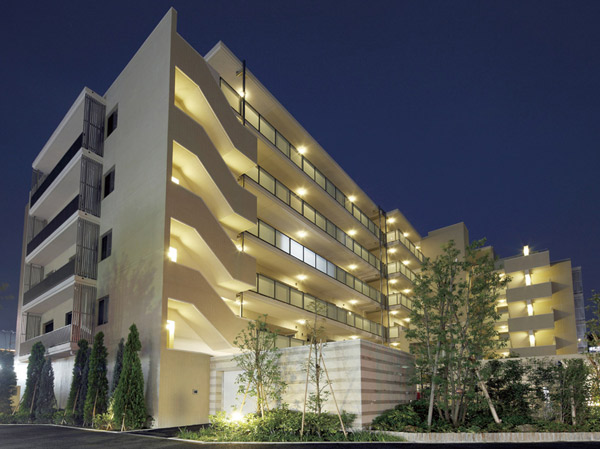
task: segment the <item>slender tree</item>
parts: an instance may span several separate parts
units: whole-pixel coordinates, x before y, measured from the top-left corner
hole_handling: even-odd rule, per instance
[[[592,317],[587,323],[589,345],[597,347],[600,346],[600,294],[593,292],[592,296],[589,300],[590,304],[587,308],[591,311]],[[590,393],[592,401],[597,404],[600,403],[600,353],[596,352],[587,352],[587,357],[592,375],[590,377]]]
[[[494,328],[498,315],[495,307],[499,289],[509,281],[507,276],[503,280],[495,270],[495,260],[480,250],[485,241],[472,242],[463,256],[451,240],[443,249],[442,254],[434,260],[426,259],[415,283],[411,321],[411,327],[406,334],[416,358],[417,369],[429,383],[429,407],[427,421],[429,428],[432,424],[434,407],[442,419],[457,426],[465,421],[468,402],[475,397],[477,386],[483,391],[495,420],[500,422],[479,372],[479,360],[490,356],[501,343]]]
[[[122,369],[123,364],[124,344],[124,340],[122,337],[119,342],[116,356],[111,388],[111,394],[114,394],[118,385]]]
[[[40,380],[42,371],[45,361],[44,355],[45,353],[45,346],[40,342],[36,342],[32,347],[28,363],[25,390],[21,402],[24,408],[31,414],[33,414],[36,397],[38,393]]]
[[[35,414],[36,418],[47,417],[55,411],[56,401],[54,391],[54,374],[52,366],[51,358],[47,357],[44,363],[39,380],[39,392],[35,399]]]
[[[286,385],[282,379],[279,364],[281,353],[276,346],[277,335],[269,330],[266,324],[266,314],[255,321],[250,321],[247,328],[241,331],[234,341],[234,345],[241,350],[241,354],[234,357],[234,361],[242,370],[235,381],[239,386],[238,393],[244,395],[242,407],[247,395],[256,398],[257,413],[264,417],[265,411],[269,410],[269,403],[279,402]]]
[[[72,413],[77,422],[82,422],[82,415],[76,416],[77,409],[80,409],[79,404],[84,403],[85,399],[85,395],[82,393],[83,389],[83,373],[89,361],[89,349],[87,340],[81,339],[78,343],[79,348],[76,354],[73,371],[71,386],[66,408],[65,413]]]
[[[137,328],[135,324],[132,324],[125,346],[123,358],[123,365],[118,385],[114,395],[113,409],[115,422],[122,430],[139,428],[143,427],[147,419],[144,392],[144,382],[140,359],[138,353],[141,349],[141,345]]]
[[[12,399],[16,392],[16,375],[14,369],[14,353],[11,351],[0,350],[0,413],[11,413],[13,409],[12,406]]]
[[[90,425],[97,414],[106,413],[108,406],[108,391],[107,368],[107,350],[104,344],[104,336],[103,332],[99,332],[95,337],[93,347],[91,352],[89,364],[88,385],[84,407],[84,422]]]

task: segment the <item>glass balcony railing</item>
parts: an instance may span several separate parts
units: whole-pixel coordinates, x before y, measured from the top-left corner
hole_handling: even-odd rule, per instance
[[[404,332],[409,329],[401,325],[396,325],[388,328],[388,338],[391,339],[395,338],[399,338],[402,332]]]
[[[39,185],[36,190],[31,192],[30,206],[34,205],[53,182],[78,152],[81,149],[82,145],[83,134],[81,134],[70,147],[54,168],[48,175]]]
[[[410,241],[407,237],[405,237],[403,232],[399,230],[395,230],[387,233],[387,243],[389,244],[393,242],[398,241],[404,246],[421,262],[423,262],[425,257],[422,252],[418,249],[415,244]]]
[[[258,273],[257,278],[257,288],[253,290],[262,295],[297,307],[312,313],[316,313],[321,316],[382,337],[382,325],[355,314],[347,310],[303,292],[292,287],[262,275]]]
[[[77,195],[63,210],[56,215],[54,219],[47,224],[39,233],[35,235],[27,245],[27,254],[29,254],[36,248],[55,231],[70,217],[79,209],[79,195]]]
[[[381,235],[380,229],[359,207],[352,203],[346,195],[339,189],[319,170],[302,155],[298,151],[295,147],[254,108],[246,100],[244,114],[246,123],[250,125],[267,139],[306,174],[360,222],[364,226],[379,239]],[[220,80],[221,90],[232,108],[241,116],[243,104],[242,98],[226,81],[221,78]]]
[[[377,269],[381,270],[381,263],[379,259],[324,216],[318,211],[307,203],[261,167],[256,167],[245,175],[253,180],[270,193],[275,196],[336,240],[351,251]]]
[[[387,272],[388,276],[392,274],[399,273],[403,275],[412,282],[416,281],[417,275],[405,265],[398,261],[387,265]]]
[[[26,305],[49,290],[75,274],[75,259],[74,258],[55,271],[49,274],[40,282],[36,284],[23,294],[23,305]]]
[[[395,294],[390,294],[388,297],[388,302],[389,306],[392,306],[401,305],[405,307],[410,310],[412,310],[412,302],[411,298],[410,298],[405,295],[401,293],[393,293]]]
[[[262,221],[258,219],[258,225],[247,232],[301,261],[344,284],[350,288],[360,293],[381,304],[385,304],[386,297],[375,288],[362,281],[321,256]]]

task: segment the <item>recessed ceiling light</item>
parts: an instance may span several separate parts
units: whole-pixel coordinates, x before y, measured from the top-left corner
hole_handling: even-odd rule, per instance
[[[405,265],[409,265],[410,261],[411,260],[404,260],[401,262]]]
[[[408,232],[404,232],[403,235],[404,237],[408,237],[409,235],[409,233]]]
[[[349,303],[353,305],[357,304],[358,302],[358,300],[352,299],[354,300],[350,300]]]
[[[306,152],[306,148],[303,146],[301,146],[297,148],[298,153],[303,154],[307,153]]]
[[[398,281],[396,279],[392,279],[388,281],[390,282],[388,283],[392,284],[396,284]]]
[[[351,270],[355,270],[357,267],[357,265],[356,264],[352,264],[347,267]]]
[[[307,279],[307,276],[302,274],[300,275],[298,275],[297,278],[301,281],[303,281]]]
[[[393,217],[390,218],[389,219],[388,217],[387,222],[391,224],[395,222],[397,220]]]
[[[301,238],[303,238],[307,236],[307,232],[305,231],[300,231],[296,234]]]
[[[397,249],[395,248],[391,248],[387,251],[392,254],[393,254],[397,252]]]
[[[349,201],[353,203],[354,202],[356,201],[356,196],[352,195],[351,194],[348,198]]]
[[[296,193],[300,196],[302,197],[302,196],[306,195],[307,191],[305,188],[299,188]]]
[[[411,289],[404,289],[404,293],[407,294],[411,292]]]
[[[297,323],[302,325],[306,324],[306,320],[302,319],[298,319],[300,320],[297,320]]]
[[[350,230],[346,233],[351,236],[355,236],[357,233],[357,231],[353,229]]]

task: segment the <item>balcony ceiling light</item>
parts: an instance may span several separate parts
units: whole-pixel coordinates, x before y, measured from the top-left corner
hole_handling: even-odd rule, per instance
[[[307,191],[305,188],[299,188],[296,193],[301,197],[305,195],[306,195]]]
[[[300,320],[297,320],[297,323],[301,325],[302,325],[306,324],[306,320],[302,319],[298,319]]]
[[[411,291],[411,289],[407,289],[409,288],[405,289],[404,288],[404,293],[407,294],[409,294]]]
[[[349,270],[354,270],[358,267],[357,266],[356,264],[352,264],[348,266]]]
[[[403,260],[402,262],[405,266],[409,265],[410,261],[411,260]]]
[[[351,236],[355,236],[357,233],[357,231],[353,229],[349,230],[347,234]]]
[[[177,257],[178,253],[177,249],[173,247],[169,247],[168,254],[168,258],[173,262],[177,262]]]
[[[353,203],[356,201],[356,196],[352,195],[350,195],[349,197],[348,195],[348,200]]]
[[[396,284],[398,281],[396,279],[392,279],[388,281],[390,282],[388,283],[392,284]]]
[[[409,233],[408,232],[404,232],[403,235],[404,237],[408,237],[409,235]]]
[[[527,245],[523,247],[523,254],[524,256],[528,256],[530,254],[530,250],[528,245]]]
[[[353,299],[348,302],[353,305],[354,305],[358,303],[358,300]]]
[[[298,280],[303,281],[307,279],[307,276],[302,274],[301,274],[297,276]]]
[[[391,217],[387,219],[387,222],[391,224],[392,224],[397,220],[393,217]]]
[[[296,234],[301,238],[303,238],[307,236],[307,232],[302,230],[303,231],[300,231]]]
[[[306,148],[303,146],[301,146],[297,148],[298,153],[302,155],[306,153]]]
[[[395,248],[391,248],[387,251],[391,254],[393,254],[397,252],[397,249]]]
[[[173,176],[171,177],[171,181],[175,184],[179,185],[180,183],[179,179]]]
[[[397,315],[398,311],[391,311],[390,314],[393,315]]]
[[[357,337],[359,336],[353,335],[349,337],[354,340],[359,338]]]

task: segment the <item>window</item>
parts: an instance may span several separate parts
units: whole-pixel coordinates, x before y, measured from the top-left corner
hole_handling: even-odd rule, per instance
[[[65,315],[65,326],[71,325],[72,323],[72,312],[67,312]]]
[[[107,323],[108,321],[108,313],[109,297],[107,296],[100,299],[99,298],[98,305],[98,314],[97,325],[102,325]]]
[[[115,172],[114,167],[105,175],[104,180],[104,188],[103,197],[106,198],[114,189],[115,176]]]
[[[53,320],[51,320],[43,324],[44,334],[47,333],[52,332],[54,327],[53,324]]]
[[[118,122],[118,109],[115,109],[110,115],[107,120],[106,129],[107,127],[107,137],[111,135],[113,131],[117,128]]]
[[[101,241],[101,259],[99,260],[103,260],[107,258],[111,255],[112,247],[112,230],[111,230],[102,236]]]

